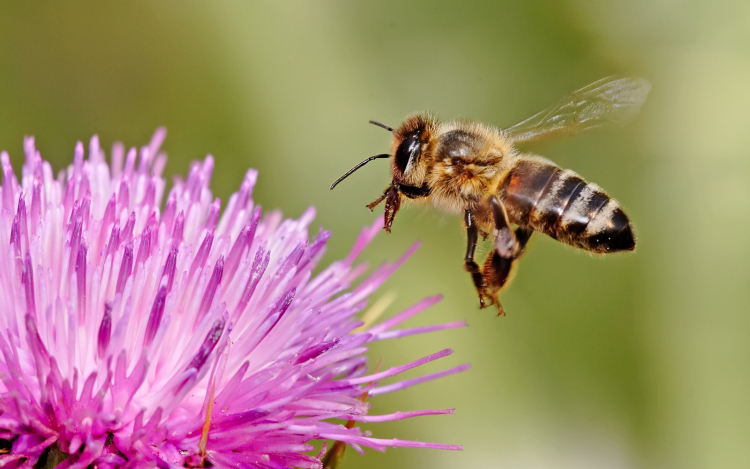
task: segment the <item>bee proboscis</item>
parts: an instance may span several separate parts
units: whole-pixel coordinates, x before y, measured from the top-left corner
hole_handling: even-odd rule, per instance
[[[540,232],[569,245],[596,253],[631,251],[635,248],[635,238],[630,220],[618,203],[596,185],[540,156],[519,151],[516,145],[562,134],[572,134],[607,125],[624,123],[636,115],[651,88],[649,82],[639,78],[605,78],[572,93],[550,107],[503,131],[478,122],[458,120],[442,123],[426,112],[408,116],[396,130],[375,120],[370,122],[392,132],[391,152],[366,158],[334,182],[331,189],[355,171],[374,159],[387,158],[391,160],[391,183],[380,197],[367,206],[372,209],[385,200],[385,230],[390,233],[394,218],[404,200],[428,202],[450,213],[463,214],[468,240],[464,263],[478,292],[481,308],[496,303],[499,315],[505,312],[498,299],[499,293],[511,278],[514,268],[533,232]],[[481,267],[473,259],[480,234],[485,239],[491,236],[494,248]]]

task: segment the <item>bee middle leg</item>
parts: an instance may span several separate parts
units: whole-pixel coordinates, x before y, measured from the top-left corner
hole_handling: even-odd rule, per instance
[[[487,306],[485,298],[489,298],[485,293],[486,286],[482,272],[474,259],[475,252],[478,240],[478,229],[476,225],[476,221],[473,213],[469,210],[465,210],[464,219],[467,231],[467,246],[464,263],[465,270],[471,274],[472,280],[479,296],[480,305],[481,309]]]

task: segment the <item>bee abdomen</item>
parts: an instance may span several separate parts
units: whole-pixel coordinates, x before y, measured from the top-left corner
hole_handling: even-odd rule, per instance
[[[627,216],[617,202],[595,184],[587,182],[571,170],[563,170],[547,160],[520,160],[506,177],[501,186],[500,193],[511,221],[521,226],[547,234],[553,238],[573,246],[599,253],[634,250],[635,242],[632,227]]]

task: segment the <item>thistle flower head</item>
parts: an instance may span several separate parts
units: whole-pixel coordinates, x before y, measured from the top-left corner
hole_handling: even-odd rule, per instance
[[[414,329],[396,329],[402,322],[438,300],[430,297],[391,319],[363,330],[356,316],[371,295],[411,252],[393,264],[385,264],[352,286],[366,269],[354,260],[378,230],[378,223],[363,231],[349,256],[312,275],[331,233],[322,230],[309,241],[308,228],[315,214],[311,208],[297,220],[285,219],[276,211],[264,216],[250,196],[258,173],[249,170],[238,192],[232,195],[223,211],[208,187],[213,167],[212,156],[193,164],[185,181],[177,178],[161,211],[165,182],[161,175],[167,157],[159,150],[166,132],[159,128],[149,144],[139,150],[114,144],[109,166],[96,136],[91,139],[87,159],[82,142],[76,145],[73,164],[55,178],[51,166],[41,158],[31,137],[25,140],[25,161],[19,181],[5,152],[0,155],[3,177],[0,198],[0,242],[10,243],[0,251],[0,464],[9,467],[53,466],[59,460],[64,467],[200,467],[321,468],[320,455],[311,454],[313,440],[330,439],[361,447],[411,446],[454,450],[456,446],[374,438],[354,425],[343,425],[335,419],[363,422],[393,420],[420,415],[449,413],[453,410],[424,410],[372,416],[362,395],[375,396],[468,368],[464,365],[415,379],[380,386],[380,380],[452,353],[447,349],[416,361],[372,374],[364,354],[372,341],[463,326],[458,322]]]

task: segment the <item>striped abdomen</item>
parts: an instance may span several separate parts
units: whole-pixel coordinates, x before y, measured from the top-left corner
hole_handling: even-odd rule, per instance
[[[635,246],[633,231],[627,216],[617,202],[596,185],[585,181],[573,171],[563,170],[552,163],[541,159],[520,159],[507,175],[500,187],[499,194],[503,200],[511,222],[547,234],[553,238],[573,246],[599,253],[633,250]]]

